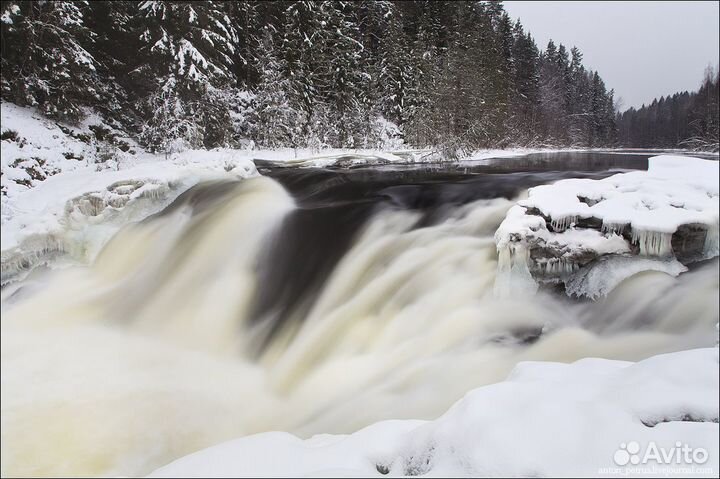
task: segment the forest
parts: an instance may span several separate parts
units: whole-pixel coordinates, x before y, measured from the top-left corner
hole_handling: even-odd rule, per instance
[[[619,143],[625,146],[639,148],[683,148],[704,151],[718,151],[720,125],[718,121],[719,90],[718,71],[708,66],[701,86],[697,92],[683,92],[656,99],[649,105],[643,105],[640,109],[631,108],[618,116],[618,129]]]
[[[585,67],[580,49],[550,42],[540,48],[519,20],[513,22],[500,1],[313,1],[223,1],[2,1],[2,100],[36,107],[50,118],[77,123],[89,111],[99,112],[109,123],[128,132],[152,152],[171,152],[190,148],[237,147],[308,147],[381,148],[390,141],[412,146],[437,148],[450,156],[460,156],[478,148],[555,147],[675,146],[680,145],[708,148],[708,142],[717,144],[717,74],[697,95],[680,94],[641,109],[618,114],[614,91],[606,86],[600,74]]]

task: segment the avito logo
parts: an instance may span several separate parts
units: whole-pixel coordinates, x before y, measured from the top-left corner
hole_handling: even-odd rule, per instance
[[[708,453],[706,449],[702,448],[693,448],[688,445],[680,442],[676,442],[674,447],[668,448],[659,447],[654,441],[650,441],[643,452],[639,443],[635,441],[631,441],[627,443],[621,443],[619,448],[615,453],[613,457],[614,461],[618,466],[647,464],[653,461],[658,464],[704,464],[708,459]]]

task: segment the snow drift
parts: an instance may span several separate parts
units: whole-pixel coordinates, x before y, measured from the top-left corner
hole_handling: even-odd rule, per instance
[[[718,469],[718,352],[715,347],[657,356],[637,363],[596,359],[584,359],[571,364],[528,362],[518,364],[506,381],[474,390],[434,421],[385,421],[346,436],[318,435],[304,441],[287,433],[273,432],[241,438],[192,454],[155,471],[150,477],[354,477],[384,476],[477,477],[498,476],[507,477],[622,476],[639,474],[640,467],[656,467],[656,475],[663,475],[663,466],[670,474],[673,465],[651,460],[640,465],[634,473],[634,464],[625,464],[616,454],[624,443],[637,442],[644,449],[651,443],[668,450],[674,449],[677,442],[706,452],[705,461],[686,465],[692,476],[716,477]]]

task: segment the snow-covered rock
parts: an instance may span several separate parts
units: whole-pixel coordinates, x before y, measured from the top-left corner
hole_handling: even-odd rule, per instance
[[[716,347],[661,355],[636,363],[598,359],[584,359],[571,364],[540,362],[519,363],[506,381],[473,390],[435,421],[384,421],[346,436],[318,435],[304,441],[288,433],[274,432],[244,437],[189,455],[155,471],[150,477],[328,477],[407,476],[422,475],[437,477],[530,476],[573,476],[681,475],[718,477],[718,351]],[[690,461],[658,459],[651,454],[653,450],[672,452],[691,447]]]
[[[570,179],[529,189],[528,198],[519,201],[508,213],[495,235],[499,256],[499,271],[495,292],[503,296],[537,287],[536,282],[573,282],[576,286],[582,282],[577,279],[578,270],[591,266],[597,258],[607,255],[639,256],[643,259],[625,271],[651,269],[680,274],[677,267],[659,268],[660,262],[647,262],[647,258],[657,258],[668,264],[676,259],[685,263],[718,256],[718,161],[678,156],[658,156],[650,158],[648,171],[638,171],[618,174],[601,180],[583,179]],[[609,292],[606,284],[602,288],[590,290],[575,287],[571,289],[574,294],[593,297]]]

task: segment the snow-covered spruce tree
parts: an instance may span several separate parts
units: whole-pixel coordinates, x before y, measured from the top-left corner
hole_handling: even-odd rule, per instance
[[[238,38],[232,22],[224,11],[222,2],[158,1],[143,1],[138,4],[139,11],[135,18],[135,27],[142,45],[140,49],[136,68],[130,72],[136,82],[145,85],[150,94],[140,102],[140,108],[146,119],[139,137],[151,150],[164,151],[189,147],[211,147],[224,145],[232,134],[228,105],[223,102],[227,97],[223,90],[233,87],[236,83],[233,68]]]
[[[720,90],[719,86],[720,72],[708,66],[705,71],[703,81],[697,93],[695,94],[688,113],[689,138],[683,141],[683,146],[702,151],[719,151],[720,127],[718,107]]]
[[[513,34],[514,40],[512,54],[515,68],[514,87],[516,94],[511,103],[514,117],[510,126],[518,144],[525,146],[534,145],[538,140],[537,125],[539,113],[539,53],[536,45],[530,34],[525,34],[519,19],[513,28]]]
[[[260,17],[259,7],[264,4],[269,4],[275,2],[241,1],[222,1],[220,5],[232,24],[236,38],[234,52],[229,55],[233,60],[235,77],[242,86],[249,87],[257,82],[260,74],[255,65],[256,55],[256,49],[262,33],[262,29],[265,25]]]
[[[319,80],[322,56],[318,47],[320,35],[324,26],[322,16],[316,2],[302,0],[291,2],[282,13],[281,40],[277,50],[283,52],[286,83],[288,99],[292,108],[301,111],[305,120],[302,126],[302,135],[306,140],[311,134],[311,127],[310,118],[317,117],[316,111],[320,102],[317,87]]]
[[[587,146],[598,146],[603,145],[608,134],[607,130],[608,126],[605,120],[604,115],[606,104],[606,91],[604,83],[597,73],[593,71],[590,98],[590,112],[591,124],[588,132],[589,136],[587,142]]]
[[[96,68],[99,81],[98,92],[101,99],[93,104],[93,108],[101,112],[107,122],[134,132],[138,131],[140,120],[135,107],[137,98],[145,97],[150,92],[142,90],[141,86],[133,83],[129,73],[134,67],[141,44],[139,37],[132,29],[132,19],[137,10],[137,2],[127,1],[91,1],[88,6],[84,21],[93,34],[94,41],[89,45],[88,50],[96,61]]]
[[[152,111],[152,118],[144,124],[140,134],[140,139],[151,151],[162,152],[168,154],[183,151],[189,148],[202,147],[204,130],[196,118],[194,105],[182,99],[178,93],[178,89],[174,78],[168,78],[158,91],[154,92],[143,101],[143,106]]]
[[[407,120],[403,126],[405,136],[412,145],[435,145],[445,142],[448,136],[445,131],[448,127],[446,122],[439,118],[438,109],[442,110],[440,97],[446,93],[442,86],[443,62],[448,51],[448,14],[453,11],[454,2],[435,2],[427,1],[401,3],[397,5],[402,11],[402,16],[409,31],[409,42],[411,63],[410,67],[415,74],[416,81],[415,88],[405,93],[406,101]]]
[[[569,97],[568,101],[569,107],[569,125],[568,136],[571,145],[580,145],[584,144],[588,137],[588,130],[592,124],[590,110],[590,79],[582,63],[582,54],[578,48],[574,47],[571,50]]]
[[[0,23],[2,38],[2,78],[1,82],[2,97],[17,104],[37,106],[46,116],[72,122],[77,121],[83,117],[82,107],[97,98],[97,81],[95,61],[86,48],[92,41],[92,34],[84,23],[83,12],[88,6],[86,1],[1,1]]]
[[[541,126],[541,133],[548,145],[555,146],[560,146],[565,144],[567,131],[565,103],[565,86],[562,72],[558,65],[557,47],[554,42],[550,40],[545,51],[540,55],[540,78],[539,82],[540,104],[542,117]]]
[[[373,117],[371,92],[372,78],[366,71],[367,67],[364,61],[364,48],[360,40],[359,28],[353,17],[354,3],[343,1],[325,1],[320,4],[325,23],[321,46],[323,59],[319,77],[320,81],[318,91],[326,100],[331,112],[330,124],[335,126],[331,143],[341,147],[362,147],[372,142]]]
[[[417,91],[420,72],[412,57],[411,49],[407,36],[403,30],[403,21],[400,10],[395,8],[390,2],[376,2],[376,8],[380,9],[376,18],[379,27],[373,30],[373,38],[378,35],[379,45],[375,55],[376,61],[374,65],[375,95],[378,107],[383,116],[401,128],[411,119],[411,115],[415,106],[413,102],[418,96]]]
[[[428,106],[433,105],[416,120],[422,122],[429,118],[433,128],[430,143],[444,145],[443,149],[446,155],[462,154],[476,148],[490,146],[503,137],[504,113],[507,109],[506,101],[511,80],[509,70],[502,65],[506,63],[498,33],[493,26],[493,18],[487,6],[481,3],[464,3],[453,6],[453,15],[446,19],[447,39],[446,48],[440,43],[434,75],[435,81]],[[423,83],[428,84],[426,76]]]
[[[258,145],[271,148],[282,147],[296,147],[302,145],[302,129],[305,122],[304,113],[292,104],[288,93],[291,87],[291,80],[285,76],[287,68],[285,59],[278,56],[275,46],[272,31],[268,28],[262,38],[257,56],[257,67],[261,75],[253,105],[250,121],[251,127],[250,135]]]
[[[349,2],[313,1],[297,1],[289,4],[283,14],[282,37],[281,48],[284,54],[289,101],[293,107],[301,111],[306,120],[303,126],[303,135],[307,140],[308,146],[361,146],[369,135],[367,130],[371,123],[371,103],[368,98],[371,79],[364,70],[362,45],[357,24],[353,16],[353,4]]]

